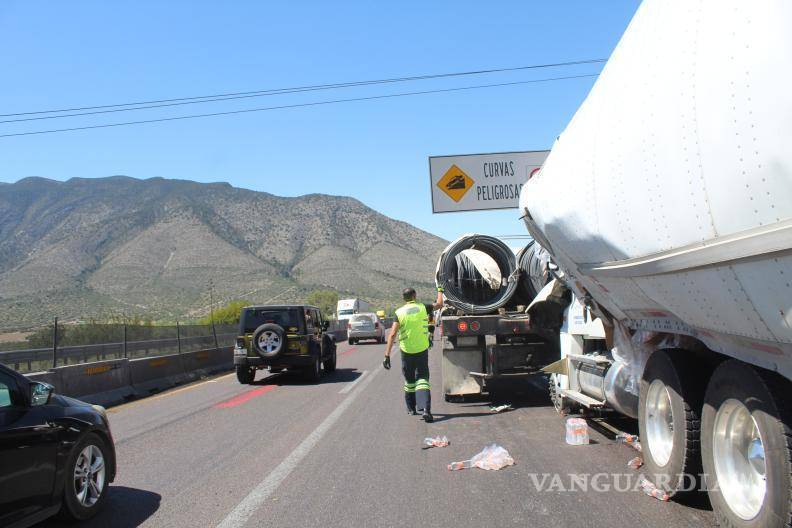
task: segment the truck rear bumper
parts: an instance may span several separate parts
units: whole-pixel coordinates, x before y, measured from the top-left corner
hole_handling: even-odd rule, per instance
[[[313,365],[314,357],[310,355],[279,355],[275,357],[266,359],[259,357],[241,356],[234,356],[234,365],[237,366],[262,368],[267,367],[285,368],[292,367],[307,367]]]
[[[379,339],[381,334],[378,334],[376,330],[372,331],[362,331],[348,330],[348,339]]]
[[[514,345],[491,343],[487,344],[481,343],[476,346],[454,346],[455,339],[443,336],[442,374],[444,394],[451,396],[457,396],[479,394],[486,391],[488,383],[496,380],[529,377],[535,375],[544,364],[543,358],[547,354],[543,343]]]

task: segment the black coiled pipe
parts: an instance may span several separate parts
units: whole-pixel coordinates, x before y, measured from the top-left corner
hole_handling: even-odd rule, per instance
[[[516,257],[517,265],[521,272],[521,280],[517,295],[521,304],[528,305],[537,295],[541,289],[552,279],[548,266],[550,259],[548,252],[536,242],[532,240],[523,248],[518,252]]]
[[[475,234],[462,237],[449,245],[441,256],[438,264],[437,279],[438,285],[444,288],[446,303],[457,308],[465,314],[480,315],[492,313],[509,303],[517,290],[520,280],[520,272],[517,266],[515,256],[511,249],[498,239],[490,236]],[[469,270],[472,266],[459,265],[465,260],[461,252],[469,249],[481,251],[494,260],[500,270],[502,280],[499,288],[492,291],[480,276],[473,276]],[[489,290],[486,295],[481,295],[481,288]]]

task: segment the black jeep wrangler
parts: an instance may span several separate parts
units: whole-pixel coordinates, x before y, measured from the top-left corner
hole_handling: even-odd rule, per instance
[[[328,373],[336,370],[336,346],[334,337],[325,331],[329,328],[329,322],[323,319],[320,311],[317,307],[305,305],[267,305],[242,308],[240,319],[240,334],[236,341],[234,352],[234,363],[238,380],[243,384],[253,383],[257,369],[269,368],[271,372],[279,372],[284,369],[291,371],[297,369],[303,371],[308,380],[318,383],[323,370]]]

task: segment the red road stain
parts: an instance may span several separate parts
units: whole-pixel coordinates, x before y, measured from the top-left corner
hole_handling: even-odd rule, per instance
[[[357,349],[356,347],[352,347],[347,350],[338,354],[341,357],[345,356],[352,353],[356,351]]]
[[[274,385],[267,385],[244,393],[224,402],[215,405],[214,408],[220,409],[238,406],[245,403],[250,400],[267,392],[274,390],[278,386]]]

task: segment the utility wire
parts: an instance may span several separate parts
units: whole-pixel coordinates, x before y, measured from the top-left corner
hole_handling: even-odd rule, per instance
[[[372,96],[294,104],[266,107],[219,112],[152,119],[75,127],[4,134],[0,134],[0,138],[54,133],[124,126],[181,120],[275,110],[317,106],[351,102],[385,99],[430,94],[462,91],[487,88],[510,86],[563,80],[596,77],[600,74],[583,74],[585,75],[568,76],[502,83],[479,85],[442,89],[409,92]]]
[[[113,108],[155,104],[162,106],[170,106],[162,103],[193,104],[240,98],[284,94],[299,92],[331,89],[413,81],[508,72],[556,67],[600,63],[607,59],[588,59],[584,60],[504,68],[412,76],[350,82],[312,85],[251,91],[155,100],[125,103],[24,112],[0,114],[0,117],[9,117],[22,116]],[[1,122],[12,122],[26,120],[20,119]],[[137,110],[143,108],[127,108],[126,110]],[[48,118],[68,116],[52,116]]]

